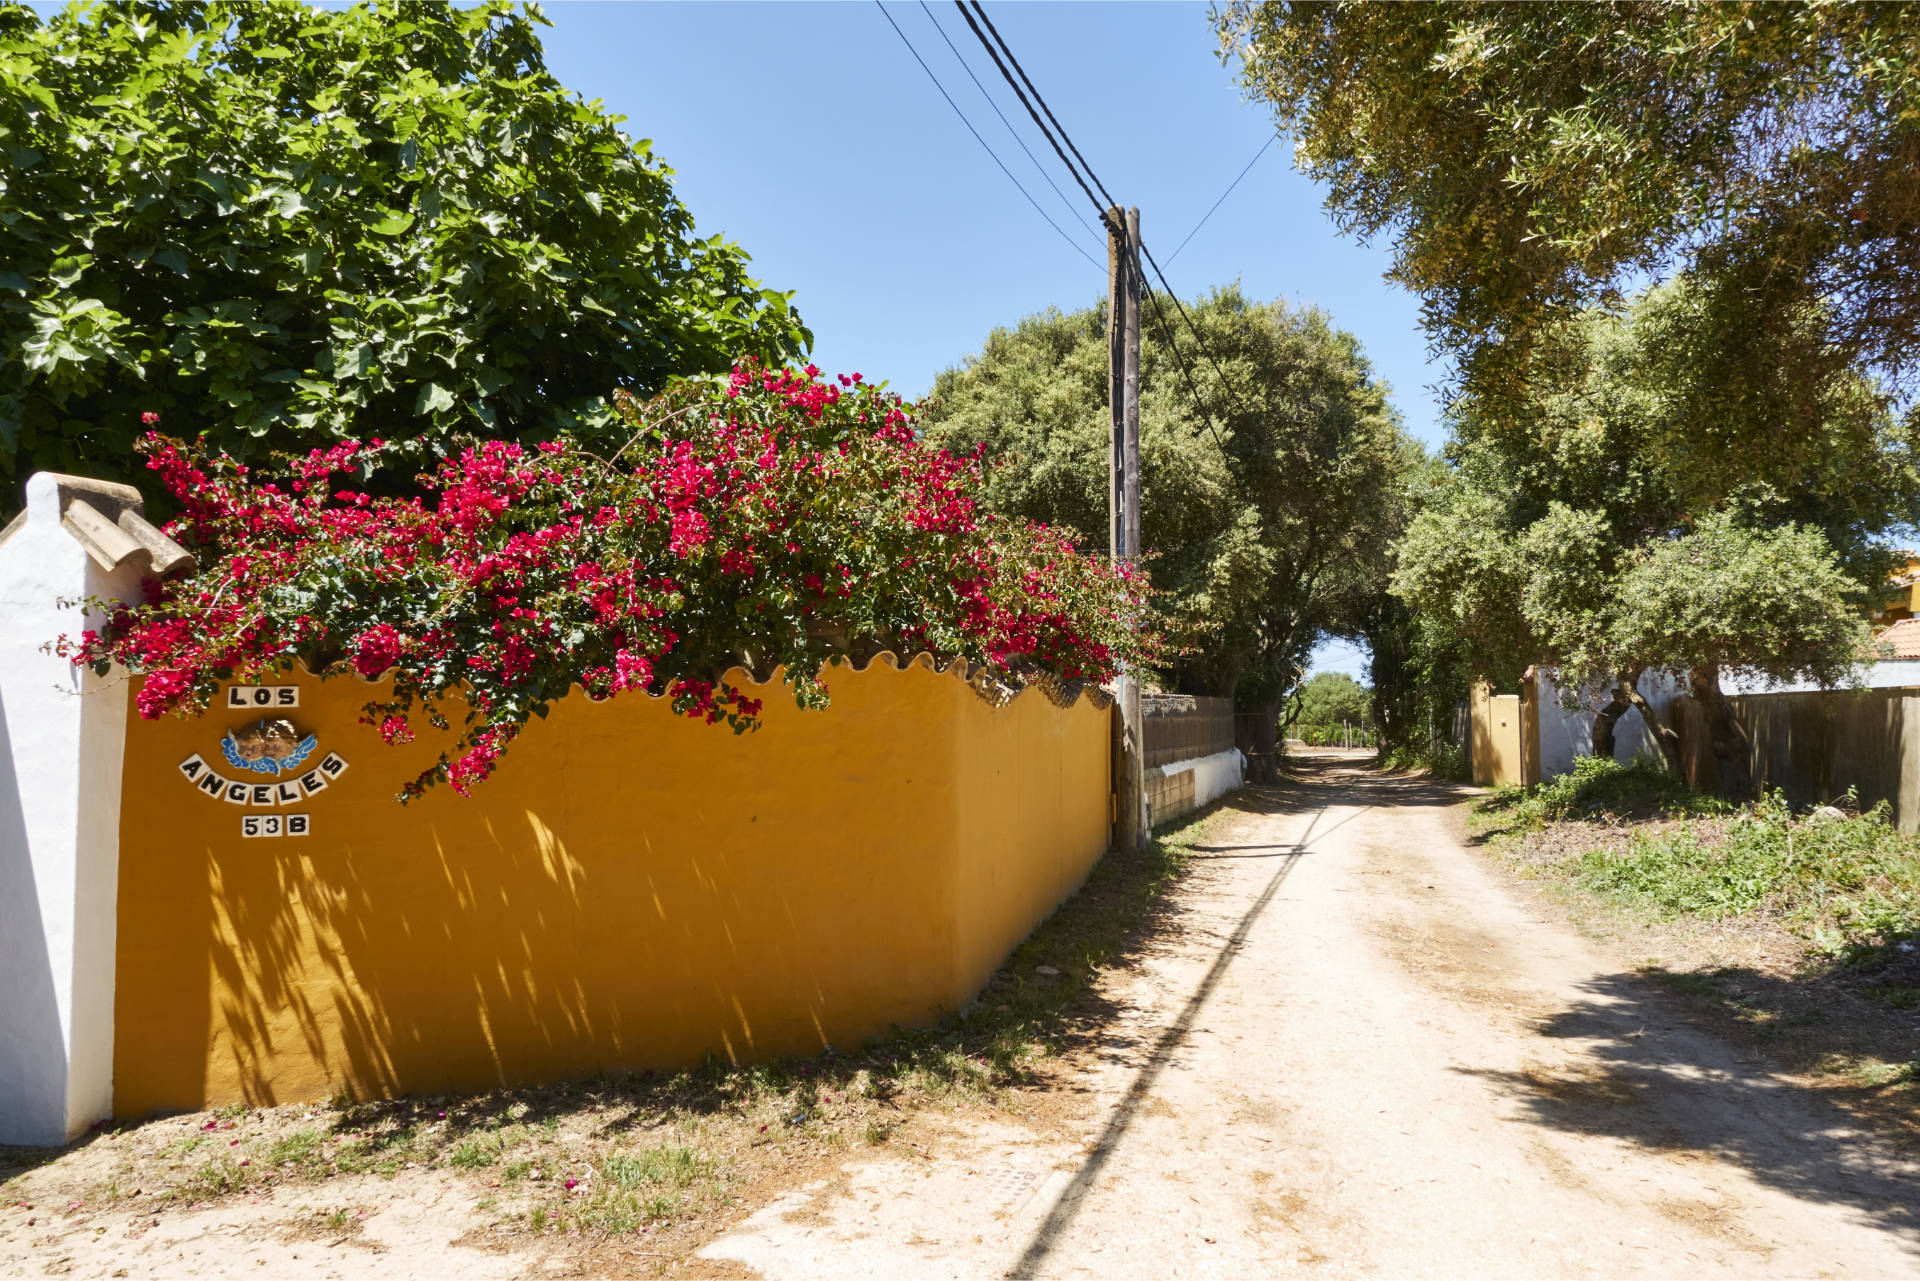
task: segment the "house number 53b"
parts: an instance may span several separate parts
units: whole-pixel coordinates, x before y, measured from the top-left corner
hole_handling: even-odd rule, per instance
[[[242,835],[249,838],[259,837],[304,836],[311,832],[310,815],[302,814],[278,814],[246,815],[241,819]]]

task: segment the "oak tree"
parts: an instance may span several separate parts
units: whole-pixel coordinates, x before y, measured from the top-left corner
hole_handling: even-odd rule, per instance
[[[1245,745],[1260,764],[1272,761],[1279,712],[1302,678],[1312,650],[1325,633],[1353,633],[1363,607],[1385,584],[1390,526],[1379,519],[1406,445],[1399,419],[1357,341],[1317,308],[1254,303],[1232,286],[1187,305],[1211,359],[1180,331],[1178,360],[1151,323],[1141,342],[1142,544],[1169,633],[1186,648],[1169,663],[1167,682],[1184,692],[1229,694],[1256,717]],[[1013,456],[988,482],[989,501],[1000,511],[1074,529],[1084,548],[1107,548],[1108,393],[1104,306],[1071,313],[1047,311],[990,334],[981,350],[938,378],[924,414],[931,438],[954,449],[984,443],[991,454]]]

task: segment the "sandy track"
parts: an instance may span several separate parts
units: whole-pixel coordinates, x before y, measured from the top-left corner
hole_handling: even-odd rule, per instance
[[[1459,841],[1447,789],[1326,760],[1299,785],[1243,793],[1242,811],[1216,825],[1182,894],[1175,939],[1112,992],[1127,1011],[1085,1066],[1085,1122],[1065,1138],[1005,1124],[960,1128],[927,1159],[851,1161],[838,1181],[789,1194],[701,1253],[722,1269],[743,1264],[771,1278],[1330,1274],[1529,1276],[1920,1276],[1920,1167],[1835,1110],[1682,1021],[1672,1006],[1563,924],[1537,916]]]

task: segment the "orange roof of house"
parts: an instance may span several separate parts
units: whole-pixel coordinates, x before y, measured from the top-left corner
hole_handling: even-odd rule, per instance
[[[1879,646],[1891,646],[1893,659],[1910,660],[1920,659],[1920,618],[1907,618],[1893,623],[1873,639],[1877,650]]]

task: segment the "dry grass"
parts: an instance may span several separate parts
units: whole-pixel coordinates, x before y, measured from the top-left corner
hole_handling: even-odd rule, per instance
[[[285,1233],[322,1240],[352,1236],[380,1204],[364,1190],[436,1180],[467,1187],[478,1218],[468,1243],[505,1246],[541,1243],[591,1259],[601,1247],[615,1248],[620,1270],[675,1268],[729,1224],[786,1188],[831,1170],[861,1149],[888,1147],[907,1154],[924,1151],[941,1115],[991,1110],[1045,1126],[1049,1086],[1114,1013],[1096,991],[1102,974],[1133,960],[1165,927],[1165,896],[1187,867],[1186,847],[1203,838],[1210,812],[1164,834],[1144,854],[1107,854],[1077,894],[1015,951],[970,1009],[925,1030],[902,1030],[853,1052],[735,1067],[717,1061],[676,1073],[642,1072],[552,1086],[430,1098],[226,1109],[110,1126],[61,1152],[0,1148],[0,1215],[170,1216],[287,1189],[351,1188],[358,1196],[281,1226]]]

